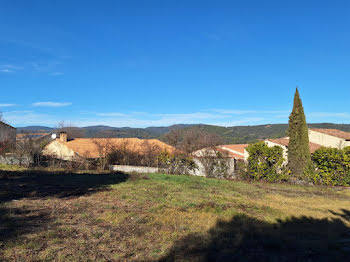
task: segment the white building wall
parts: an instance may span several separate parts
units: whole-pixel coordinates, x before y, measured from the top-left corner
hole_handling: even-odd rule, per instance
[[[43,155],[54,157],[64,160],[71,160],[75,159],[76,155],[74,151],[71,149],[70,149],[62,143],[57,139],[53,141],[46,146],[43,151]]]
[[[222,149],[227,151],[230,152],[237,154],[243,157],[244,157],[244,153],[242,153],[238,151],[234,150],[224,146],[217,146],[220,147]]]
[[[244,152],[244,161],[247,162],[249,157],[249,154],[247,150],[246,149],[245,147]]]
[[[191,175],[200,176],[204,176],[204,177],[206,176],[204,167],[200,160],[198,158],[194,158],[193,160],[198,168],[191,172]]]
[[[204,166],[200,160],[201,159],[195,158],[193,159],[198,168],[191,172],[190,174],[193,175],[197,176],[201,176],[205,177],[206,175],[205,169]],[[235,173],[235,162],[236,162],[234,158],[229,158],[228,161],[229,168],[228,171],[228,176],[230,177],[234,177]]]
[[[336,148],[342,148],[348,146],[350,146],[350,141],[345,141],[345,139],[340,138],[329,135],[315,131],[311,130],[309,130],[309,140],[310,142],[318,144],[322,146]]]
[[[266,145],[269,147],[278,146],[282,148],[283,150],[283,156],[284,160],[283,165],[286,165],[288,162],[288,151],[287,147],[276,143],[272,142],[268,140],[265,140]]]

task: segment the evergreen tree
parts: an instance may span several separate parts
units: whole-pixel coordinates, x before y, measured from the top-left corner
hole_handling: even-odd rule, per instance
[[[303,108],[301,99],[299,95],[298,88],[296,89],[294,100],[294,104],[292,112],[289,118],[289,126],[287,132],[290,139],[288,149],[288,167],[291,171],[293,175],[301,176],[306,168],[311,162],[311,157],[309,145],[308,129]]]

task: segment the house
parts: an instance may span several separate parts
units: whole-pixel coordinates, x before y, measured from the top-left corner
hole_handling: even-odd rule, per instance
[[[237,160],[243,160],[245,159],[245,155],[246,153],[245,148],[249,146],[249,144],[230,144],[226,145],[223,145],[217,146],[223,150],[227,150],[225,151],[229,152],[230,156],[236,159]]]
[[[58,137],[51,142],[44,148],[43,153],[44,155],[64,160],[72,161],[82,159],[96,159],[100,157],[105,157],[111,148],[120,148],[122,147],[139,154],[145,154],[150,147],[157,148],[161,150],[173,151],[173,147],[162,142],[156,139],[121,138],[78,138],[68,141],[66,132],[61,132]]]
[[[350,145],[350,133],[335,129],[328,129],[312,128],[308,130],[309,134],[309,142],[310,152],[313,153],[318,149],[322,147],[340,148],[340,149]],[[281,146],[283,149],[283,156],[287,161],[287,153],[289,141],[288,137],[283,138],[273,139],[266,139],[265,142],[269,147],[276,146]]]
[[[335,129],[310,128],[312,129],[309,129],[309,141],[327,147],[337,148],[341,149],[347,146],[350,146],[350,133]]]
[[[284,137],[286,138],[270,139],[266,139],[265,142],[267,146],[271,147],[275,146],[279,146],[282,147],[283,151],[283,156],[286,161],[287,161],[288,157],[288,153],[289,137]],[[318,149],[322,147],[322,145],[311,142],[309,142],[309,144],[310,152],[313,153]]]
[[[0,142],[6,141],[12,144],[15,144],[16,140],[16,128],[13,127],[1,121],[0,122]]]
[[[224,161],[228,164],[228,174],[230,177],[234,176],[237,166],[238,161],[244,161],[245,157],[245,149],[249,144],[232,144],[230,145],[220,145],[213,147],[201,149],[196,151],[192,153],[193,159],[196,164],[198,168],[194,171],[193,171],[192,175],[202,176],[206,176],[205,166],[207,162],[207,158],[219,158],[218,155]]]

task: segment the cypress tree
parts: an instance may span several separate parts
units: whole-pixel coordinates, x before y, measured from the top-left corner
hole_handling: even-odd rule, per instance
[[[292,112],[289,118],[289,126],[287,132],[288,137],[289,135],[288,156],[288,167],[293,175],[299,176],[303,175],[305,169],[311,162],[311,157],[309,145],[308,129],[304,112],[301,99],[300,98],[298,88],[296,88],[294,100],[294,104]]]

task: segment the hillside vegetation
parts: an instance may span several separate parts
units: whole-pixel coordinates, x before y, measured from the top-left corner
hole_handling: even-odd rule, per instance
[[[173,175],[155,174],[146,175],[81,173],[64,173],[21,171],[1,171],[0,181],[0,260],[6,261],[196,261],[247,261],[347,261],[350,256],[350,190],[345,188],[308,187],[292,185],[242,182]]]
[[[286,136],[287,124],[276,124],[252,126],[241,126],[227,127],[208,125],[204,125],[178,125],[166,127],[131,128],[126,127],[122,128],[118,128],[105,126],[96,126],[77,128],[84,137],[122,137],[153,138],[157,138],[165,141],[165,135],[173,129],[187,130],[190,129],[199,129],[203,131],[219,135],[225,143],[249,143],[268,138],[277,138]],[[309,124],[308,127],[319,128],[333,128],[345,131],[350,132],[350,124],[341,124],[321,123],[319,124]],[[34,127],[26,127],[18,128],[18,132],[55,132],[55,129],[46,127],[36,126]]]

